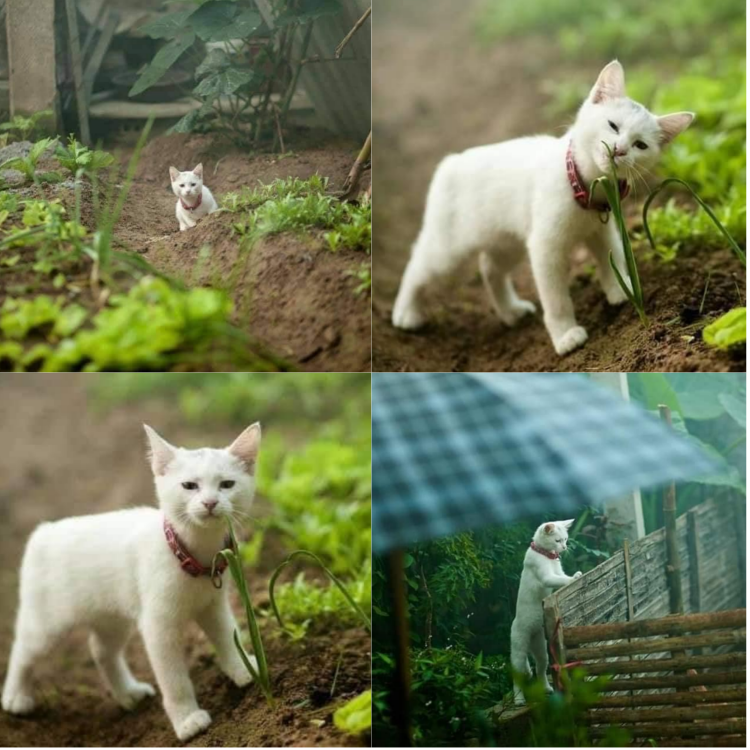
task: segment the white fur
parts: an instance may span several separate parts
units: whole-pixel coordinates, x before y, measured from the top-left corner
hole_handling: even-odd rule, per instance
[[[581,571],[577,572],[571,577],[565,574],[559,559],[553,560],[530,548],[525,556],[518,594],[515,618],[511,627],[511,664],[514,671],[531,676],[528,660],[529,653],[534,659],[537,678],[542,680],[548,693],[553,691],[546,674],[548,665],[547,645],[544,631],[542,601],[549,594],[581,576]],[[534,534],[533,541],[539,547],[559,554],[567,550],[568,529],[573,522],[570,520],[542,524]],[[517,705],[525,703],[522,689],[514,684],[514,698]]]
[[[563,355],[582,345],[589,334],[577,324],[569,289],[569,258],[573,247],[585,242],[597,262],[601,285],[610,304],[621,304],[626,298],[609,264],[610,250],[623,278],[627,279],[621,240],[613,219],[603,225],[596,211],[585,210],[575,202],[566,171],[566,152],[572,139],[575,161],[586,186],[609,171],[605,143],[619,151],[616,160],[621,176],[626,176],[631,183],[657,162],[661,148],[692,122],[693,114],[687,112],[658,117],[625,96],[624,71],[618,61],[606,65],[568,132],[563,137],[533,136],[475,148],[446,157],[438,166],[429,189],[422,229],[413,247],[411,258],[404,274],[391,318],[394,326],[407,330],[417,329],[426,322],[421,295],[435,280],[450,277],[465,259],[479,255],[479,267],[492,307],[503,322],[511,327],[524,315],[536,312],[534,303],[518,298],[509,274],[528,253],[549,336],[558,354]],[[594,199],[601,202],[605,197],[600,187]],[[648,145],[644,151],[634,146],[636,140]],[[608,120],[619,126],[619,135],[611,129]]]
[[[196,226],[198,220],[211,213],[218,210],[218,206],[211,192],[203,183],[203,167],[201,162],[192,171],[180,172],[174,167],[169,167],[172,190],[178,198],[176,205],[176,215],[181,231],[185,231],[190,228]],[[189,210],[184,208],[182,204],[193,208],[198,201],[200,195],[202,199],[201,204],[196,208]]]
[[[40,524],[29,539],[21,567],[20,598],[15,637],[2,696],[2,709],[15,714],[29,713],[36,706],[31,687],[31,670],[71,627],[83,625],[90,630],[89,646],[105,686],[122,708],[131,709],[143,698],[156,694],[152,686],[134,678],[124,658],[125,646],[136,627],[142,635],[167,714],[179,739],[185,741],[210,725],[211,717],[198,706],[185,659],[183,636],[190,621],[196,621],[215,646],[219,667],[240,687],[252,681],[232,641],[236,623],[227,600],[229,573],[224,572],[222,589],[216,589],[208,577],[193,578],[184,572],[167,544],[162,525],[166,515],[190,553],[205,566],[210,566],[215,553],[223,548],[227,515],[242,520],[247,516],[255,490],[254,469],[260,441],[260,426],[252,425],[227,449],[188,450],[171,446],[146,425],[151,448],[151,461],[160,509],[143,507]],[[198,489],[184,490],[182,482],[195,482]],[[221,481],[235,481],[233,488],[220,489]],[[214,499],[217,503],[210,514],[208,508]]]

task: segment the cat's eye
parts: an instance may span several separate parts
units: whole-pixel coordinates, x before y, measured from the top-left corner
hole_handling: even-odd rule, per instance
[[[220,489],[229,489],[233,487],[235,485],[235,481],[231,480],[222,480],[219,485]]]
[[[610,127],[615,133],[619,133],[619,128],[614,122],[610,121],[608,121],[608,123]]]
[[[187,490],[196,490],[198,489],[198,485],[196,482],[188,481],[182,483],[182,487]]]
[[[182,187],[180,188],[184,187],[184,184],[180,184],[179,187]]]
[[[648,148],[648,145],[644,142],[640,140],[638,140],[634,142],[634,146],[641,150],[644,150]]]
[[[194,187],[196,183],[191,183],[190,186],[193,187]]]

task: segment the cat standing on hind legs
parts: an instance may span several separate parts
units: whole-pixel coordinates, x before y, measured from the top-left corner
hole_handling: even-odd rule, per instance
[[[691,123],[695,115],[685,111],[657,117],[625,94],[624,70],[618,61],[611,62],[602,71],[568,132],[563,137],[533,136],[475,148],[447,156],[437,167],[428,192],[423,224],[402,279],[392,314],[393,326],[406,330],[415,330],[427,322],[422,297],[437,280],[451,277],[466,258],[478,256],[484,286],[496,315],[509,327],[536,310],[534,304],[517,296],[510,273],[528,255],[548,334],[557,353],[562,356],[585,344],[589,333],[577,323],[569,288],[569,259],[574,246],[586,245],[596,261],[600,283],[610,305],[622,304],[626,298],[609,263],[610,250],[622,278],[628,279],[621,239],[614,220],[601,223],[608,210],[601,188],[592,204],[589,193],[592,181],[611,172],[607,148],[611,147],[619,173],[621,197],[627,196],[630,181],[649,171],[657,162],[662,149]]]
[[[29,538],[21,567],[20,598],[14,641],[2,695],[2,709],[14,714],[28,714],[36,707],[31,684],[32,667],[54,648],[60,637],[74,626],[85,626],[90,630],[89,646],[104,685],[119,705],[128,710],[155,692],[152,686],[133,677],[123,653],[134,630],[140,630],[168,717],[178,738],[183,742],[210,726],[211,716],[198,705],[185,658],[184,635],[189,622],[196,622],[214,645],[219,667],[238,687],[252,682],[232,639],[237,626],[227,598],[227,586],[217,587],[225,566],[218,563],[212,577],[212,562],[217,552],[225,548],[226,518],[239,522],[248,516],[255,489],[254,475],[260,443],[260,426],[256,423],[245,430],[228,448],[191,450],[173,447],[146,425],[159,508],[141,507],[41,524]]]
[[[554,692],[547,677],[548,659],[547,645],[544,630],[542,602],[546,596],[580,577],[582,572],[576,572],[572,577],[565,574],[559,559],[560,554],[567,549],[568,531],[574,520],[544,523],[538,528],[526,553],[518,593],[516,615],[511,627],[511,664],[514,672],[531,676],[528,660],[530,654],[534,659],[537,678],[542,680],[547,692]],[[517,705],[523,705],[525,701],[522,690],[514,681],[514,700]]]
[[[218,210],[218,206],[211,192],[203,183],[203,166],[201,162],[192,171],[180,172],[174,167],[169,167],[172,190],[178,198],[175,210],[181,232],[196,226],[198,220],[203,217]]]

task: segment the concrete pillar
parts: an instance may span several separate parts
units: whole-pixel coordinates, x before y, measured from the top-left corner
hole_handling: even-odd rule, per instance
[[[56,58],[57,48],[54,24],[55,16],[55,0],[6,0],[7,17],[6,22],[9,65],[10,107],[11,115],[20,114],[27,115],[50,108],[55,114],[55,118],[40,121],[40,128],[56,133],[59,119],[59,103],[56,81]]]
[[[609,540],[615,547],[620,546],[624,538],[634,541],[645,536],[645,529],[640,490],[637,489],[625,497],[603,501],[602,507],[608,517],[610,525],[609,532]],[[626,373],[593,373],[589,375],[593,381],[617,392],[624,400],[629,401],[629,391]]]

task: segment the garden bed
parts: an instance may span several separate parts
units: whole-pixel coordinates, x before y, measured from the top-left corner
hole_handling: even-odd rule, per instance
[[[0,436],[0,473],[4,478],[0,508],[0,608],[6,615],[0,623],[0,679],[5,677],[17,604],[18,568],[26,538],[37,523],[66,516],[107,511],[130,504],[154,503],[151,477],[143,459],[144,441],[132,439],[134,426],[146,420],[158,425],[178,444],[221,444],[228,439],[228,429],[186,427],[184,417],[165,400],[117,406],[94,416],[86,389],[92,385],[80,375],[58,375],[42,389],[38,374],[22,378],[1,374],[4,397],[0,403],[0,420],[17,425],[13,433]],[[190,742],[190,746],[333,746],[369,744],[369,740],[341,732],[332,725],[333,710],[370,687],[370,638],[364,629],[327,617],[313,623],[302,640],[289,641],[271,618],[260,619],[277,705],[269,708],[258,687],[237,688],[218,670],[211,647],[197,629],[188,631],[189,665],[200,705],[212,714],[213,725]],[[133,712],[123,712],[103,690],[86,643],[87,633],[81,629],[73,631],[35,671],[41,706],[31,717],[17,718],[0,711],[0,737],[8,747],[83,746],[179,746],[158,698],[150,699]],[[267,607],[267,584],[272,571],[290,551],[278,534],[266,533],[258,563],[245,569],[255,606]],[[154,682],[142,643],[137,636],[128,648],[128,657],[136,677]],[[271,504],[259,496],[254,515],[262,520],[273,511]],[[277,425],[276,431],[291,445],[300,439]]]
[[[370,344],[369,255],[361,249],[352,249],[343,244],[334,251],[328,247],[324,230],[314,227],[274,233],[260,240],[248,251],[240,249],[241,238],[231,227],[241,216],[224,212],[205,218],[196,228],[180,234],[174,213],[175,199],[169,184],[169,165],[188,170],[203,161],[206,184],[220,202],[223,194],[295,177],[306,180],[316,174],[327,179],[326,195],[340,190],[357,152],[356,145],[333,140],[319,133],[301,133],[291,146],[298,149],[281,157],[269,154],[251,156],[211,135],[164,135],[152,138],[143,149],[122,215],[114,230],[113,248],[123,252],[133,261],[182,283],[187,290],[212,289],[220,291],[233,311],[227,316],[218,313],[210,325],[232,323],[234,331],[204,334],[202,346],[193,346],[186,335],[177,350],[150,360],[146,357],[132,363],[132,369],[221,370],[297,369],[319,371],[370,371]],[[41,294],[83,307],[91,323],[103,303],[91,286],[91,265],[87,258],[67,258],[64,268],[47,271],[29,267],[39,258],[36,248],[14,248],[18,267],[0,268],[0,306],[7,297],[30,300]],[[62,201],[66,219],[73,219],[76,202],[72,179],[59,184],[12,188],[9,192],[20,200],[31,198]],[[93,233],[98,227],[92,187],[85,182],[80,201],[81,223]],[[51,324],[32,331],[22,343],[25,357],[35,343],[55,347],[63,336],[50,332]],[[117,292],[132,290],[139,280],[118,269],[113,275]],[[126,362],[108,363],[105,356],[97,369],[131,369]],[[41,349],[39,360],[25,360],[24,369],[45,367]],[[39,169],[55,168],[51,155],[41,158]],[[3,230],[20,223],[20,212],[7,220]],[[12,369],[14,363],[0,354],[0,369]],[[190,324],[185,329],[200,332],[200,324]],[[117,153],[116,141],[104,146]],[[125,165],[129,148],[119,157]],[[202,347],[213,339],[223,343]]]

